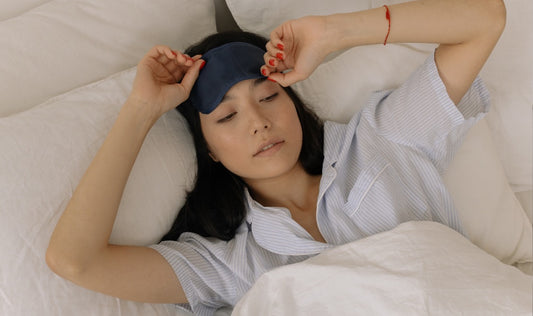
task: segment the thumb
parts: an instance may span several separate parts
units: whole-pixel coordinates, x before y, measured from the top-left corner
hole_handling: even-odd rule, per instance
[[[294,70],[284,73],[271,73],[268,78],[275,81],[284,87],[286,87],[303,80],[307,78],[307,76]]]

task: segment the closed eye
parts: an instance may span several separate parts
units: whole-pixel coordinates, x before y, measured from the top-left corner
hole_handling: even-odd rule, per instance
[[[233,112],[228,115],[218,120],[217,119],[217,123],[223,123],[228,121],[232,119],[236,113],[237,112]]]
[[[277,92],[273,94],[260,100],[260,102],[267,102],[271,101],[278,96],[279,93]]]

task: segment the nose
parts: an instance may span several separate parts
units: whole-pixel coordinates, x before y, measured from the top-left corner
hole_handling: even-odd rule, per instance
[[[269,119],[257,109],[253,108],[250,112],[250,119],[251,127],[250,125],[251,134],[254,135],[258,134],[258,133],[266,131],[271,128],[271,123]]]
[[[259,128],[255,129],[253,134],[256,134],[262,130],[267,130],[269,127],[269,125],[265,124],[265,125]]]

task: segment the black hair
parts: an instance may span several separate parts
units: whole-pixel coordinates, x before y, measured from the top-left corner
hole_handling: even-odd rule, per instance
[[[201,129],[199,112],[191,105],[191,101],[187,100],[176,108],[186,119],[193,137],[196,153],[198,171],[194,188],[188,194],[185,203],[169,231],[161,240],[176,240],[184,232],[193,232],[205,237],[214,237],[226,241],[233,238],[237,229],[246,217],[246,210],[244,198],[244,190],[246,185],[242,179],[225,168],[221,163],[213,161],[209,155],[209,151]],[[312,175],[318,175],[322,173],[323,154],[323,124],[316,114],[307,107],[290,87],[283,87],[295,105],[302,129],[303,138],[299,161],[306,172]],[[246,42],[264,49],[268,39],[252,33],[241,31],[229,31],[211,35],[200,42],[188,48],[185,53],[191,56],[204,53],[211,49],[230,42]]]

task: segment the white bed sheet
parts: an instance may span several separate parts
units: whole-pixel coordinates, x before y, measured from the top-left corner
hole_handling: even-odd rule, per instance
[[[232,315],[236,316],[261,315],[291,316],[360,315],[531,315],[533,278],[508,265],[502,263],[471,243],[461,235],[447,227],[433,222],[408,222],[392,230],[338,247],[303,262],[279,268],[263,275],[241,301],[236,305]]]

